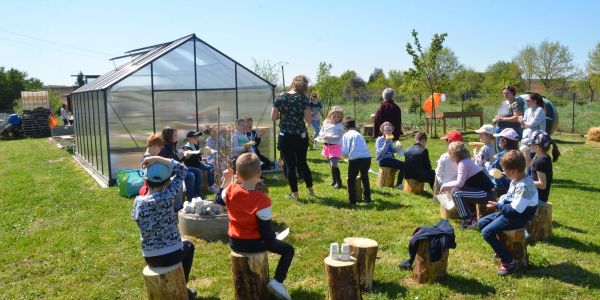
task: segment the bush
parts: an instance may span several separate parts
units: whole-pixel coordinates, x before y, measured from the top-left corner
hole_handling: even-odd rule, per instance
[[[483,111],[483,107],[478,103],[472,103],[468,102],[466,106],[464,110],[464,111],[471,112],[476,112]]]

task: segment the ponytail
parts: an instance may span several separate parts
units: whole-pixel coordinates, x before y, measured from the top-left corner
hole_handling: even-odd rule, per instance
[[[552,145],[552,161],[555,162],[557,161],[561,154],[558,148],[558,146],[553,140]]]

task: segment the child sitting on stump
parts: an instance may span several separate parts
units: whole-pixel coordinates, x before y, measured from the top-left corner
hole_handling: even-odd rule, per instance
[[[426,146],[428,138],[426,132],[418,132],[415,136],[415,143],[406,150],[404,154],[405,156],[405,165],[406,167],[405,178],[415,180],[419,182],[428,182],[433,191],[435,176],[435,172],[432,168],[429,156],[428,150]]]
[[[404,151],[400,142],[398,141],[395,148],[393,144],[394,134],[393,136],[394,127],[391,123],[386,121],[381,124],[380,127],[381,136],[377,138],[375,146],[376,150],[376,158],[377,162],[380,167],[386,167],[398,170],[398,174],[396,186],[399,189],[403,189],[402,182],[404,178],[405,167],[405,163],[393,157],[397,153],[401,158],[404,154]]]
[[[142,253],[147,264],[151,267],[168,267],[182,262],[186,283],[188,281],[193,259],[194,245],[189,241],[182,241],[177,224],[177,214],[174,210],[175,199],[178,192],[186,175],[187,169],[184,165],[174,160],[156,156],[149,156],[144,159],[142,163],[145,181],[149,187],[148,195],[140,195],[135,198],[131,216],[140,229]],[[188,295],[191,300],[197,295],[195,290],[188,288]],[[174,170],[175,177],[172,181],[170,177]]]
[[[254,253],[266,251],[276,253],[281,255],[274,277],[268,284],[268,289],[279,298],[286,299],[291,299],[283,283],[286,277],[294,255],[294,249],[290,244],[276,239],[271,223],[272,212],[271,199],[266,195],[256,190],[257,184],[260,180],[261,172],[259,158],[253,153],[244,153],[236,159],[236,173],[238,181],[228,184],[222,192],[222,198],[226,205],[229,217],[229,225],[228,234],[230,248],[237,252]]]
[[[506,194],[501,196],[499,202],[488,201],[488,207],[496,207],[498,212],[491,214],[480,219],[477,224],[481,231],[483,238],[492,248],[501,262],[501,266],[498,270],[498,275],[505,276],[512,273],[516,267],[516,263],[506,248],[498,238],[497,234],[503,231],[513,230],[525,227],[533,217],[536,211],[538,203],[538,192],[531,178],[525,175],[525,158],[521,152],[516,150],[510,150],[502,157],[501,164],[505,174],[511,181],[510,186]]]
[[[342,154],[348,157],[349,161],[347,185],[349,201],[352,205],[356,203],[356,178],[360,171],[360,173],[363,190],[364,201],[368,203],[371,202],[371,193],[368,173],[371,163],[371,157],[370,152],[362,135],[357,131],[354,118],[350,117],[346,117],[344,120],[344,125],[346,132],[343,136],[342,141]]]

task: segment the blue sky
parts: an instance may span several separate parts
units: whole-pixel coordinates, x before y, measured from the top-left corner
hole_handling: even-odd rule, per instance
[[[295,74],[306,74],[314,81],[319,62],[324,61],[333,64],[332,74],[337,75],[349,69],[354,70],[366,80],[374,68],[406,70],[412,64],[405,50],[405,44],[411,40],[410,32],[414,28],[418,31],[423,45],[429,45],[432,34],[446,32],[448,36],[445,45],[454,50],[462,64],[480,71],[499,60],[509,60],[528,43],[536,44],[543,40],[558,41],[570,48],[577,65],[584,66],[588,53],[600,40],[600,1],[493,1],[489,0],[435,1],[428,0],[414,1],[185,1],[127,1],[68,1],[64,0],[44,1],[5,1],[0,12],[0,66],[22,70],[48,84],[72,84],[76,80],[69,75],[82,71],[87,74],[103,74],[115,67],[108,59],[131,49],[173,40],[194,32],[202,39],[244,65],[251,67],[252,59],[285,62],[286,82]]]

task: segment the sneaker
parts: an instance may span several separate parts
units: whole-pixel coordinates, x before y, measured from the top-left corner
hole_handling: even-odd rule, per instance
[[[498,270],[497,274],[500,276],[506,276],[512,273],[513,273],[516,268],[516,263],[513,259],[510,263],[501,263],[500,267]]]
[[[195,289],[191,288],[187,288],[188,296],[189,299],[192,300],[196,298],[197,292]]]
[[[267,287],[270,292],[279,299],[282,299],[291,300],[291,298],[283,284],[274,279],[271,279],[268,284]]]
[[[398,184],[396,187],[397,189],[402,190],[403,190],[403,184]]]
[[[467,220],[463,220],[462,225],[461,223],[461,228],[464,229],[472,229],[476,228],[477,225],[476,222],[471,219]]]
[[[293,193],[291,194],[289,194],[284,197],[287,199],[296,200],[297,198]]]

